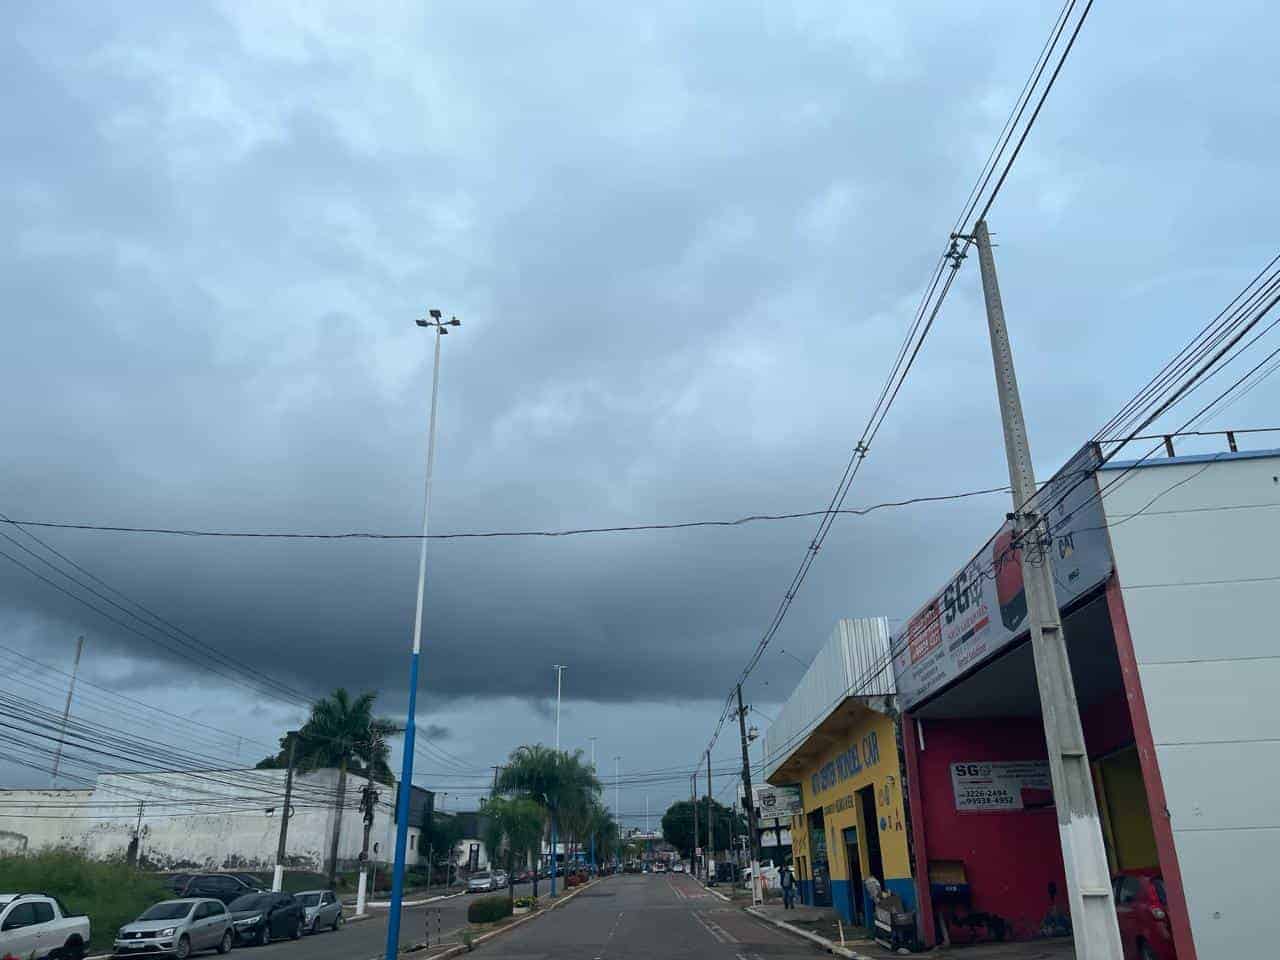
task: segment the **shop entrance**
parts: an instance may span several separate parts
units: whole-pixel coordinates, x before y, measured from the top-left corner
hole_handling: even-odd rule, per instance
[[[820,808],[808,814],[807,823],[809,834],[814,906],[832,906],[830,876],[824,815]]]
[[[920,873],[927,878],[936,938],[954,943],[1011,939],[1037,939],[1071,932],[1059,828],[1050,781],[1033,656],[1029,644],[1022,641],[914,710],[910,744],[916,757],[916,782],[929,865]],[[1146,787],[1139,765],[1127,698],[1105,596],[1099,591],[1066,613],[1064,629],[1112,874],[1159,870]]]
[[[875,792],[875,787],[870,785],[857,791],[867,852],[867,861],[868,875],[876,878],[883,887],[885,878],[881,849],[880,833]]]
[[[849,880],[848,891],[850,915],[856,925],[869,926],[864,909],[865,896],[863,886],[864,879],[861,867],[857,828],[843,829],[843,839]]]

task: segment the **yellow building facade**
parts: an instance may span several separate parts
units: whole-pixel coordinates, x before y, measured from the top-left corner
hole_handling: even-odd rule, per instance
[[[903,769],[898,748],[898,723],[887,697],[851,698],[821,723],[768,779],[773,784],[799,783],[804,813],[792,817],[793,867],[804,903],[834,907],[847,923],[871,927],[875,918],[864,882],[874,875],[882,887],[900,896],[905,910],[915,910],[916,895],[912,878],[908,814],[903,795]]]

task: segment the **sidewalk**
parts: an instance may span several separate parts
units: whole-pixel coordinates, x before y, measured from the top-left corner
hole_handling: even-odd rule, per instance
[[[812,940],[835,955],[863,960],[888,960],[902,955],[878,946],[863,928],[844,926],[845,942],[841,947],[836,915],[833,909],[799,905],[787,911],[778,903],[767,903],[759,907],[748,907],[747,911],[771,923]],[[949,960],[1074,960],[1075,954],[1072,940],[1068,937],[1046,940],[939,947],[927,952],[931,957],[945,957]]]

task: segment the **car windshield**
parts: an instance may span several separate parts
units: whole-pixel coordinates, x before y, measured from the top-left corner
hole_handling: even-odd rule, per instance
[[[301,905],[307,907],[317,906],[320,901],[321,894],[317,893],[305,893],[297,895],[296,899]]]
[[[232,911],[238,911],[259,910],[267,907],[271,899],[270,895],[260,894],[255,893],[241,896],[232,901],[227,908]]]
[[[156,904],[144,912],[138,919],[146,921],[157,920],[172,920],[184,917],[191,911],[193,904],[188,901],[169,901]]]
[[[471,879],[473,881],[481,881],[488,880],[491,876],[487,873],[480,873],[472,876]]]

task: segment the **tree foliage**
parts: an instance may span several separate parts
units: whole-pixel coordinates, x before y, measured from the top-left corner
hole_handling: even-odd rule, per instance
[[[661,823],[664,840],[676,847],[684,857],[691,857],[695,848],[694,809],[691,801],[681,800],[671,805],[663,816]],[[711,803],[714,834],[713,850],[729,850],[732,843],[731,836],[745,836],[747,832],[746,822],[741,815],[712,799]],[[707,848],[706,833],[707,798],[699,799],[696,809],[698,845]]]

